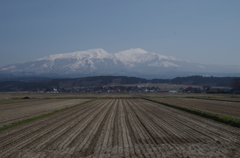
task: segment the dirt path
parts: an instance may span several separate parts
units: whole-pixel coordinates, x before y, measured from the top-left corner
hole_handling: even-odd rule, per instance
[[[38,158],[45,157],[54,158],[63,157],[61,158],[80,157],[240,157],[240,129],[232,127],[191,114],[148,101],[141,99],[100,99],[95,101],[80,105],[28,123],[5,130],[0,132],[0,157],[25,157]]]
[[[46,100],[39,100],[28,102],[17,103],[7,104],[0,105],[0,126],[21,120],[29,118],[45,113],[49,112],[66,107],[72,106],[89,100],[90,99],[48,99]]]
[[[187,107],[201,110],[218,114],[231,116],[233,117],[240,118],[240,103],[236,102],[221,101],[209,100],[200,99],[184,98],[155,98],[152,100],[156,100],[172,104],[177,105],[183,106]]]

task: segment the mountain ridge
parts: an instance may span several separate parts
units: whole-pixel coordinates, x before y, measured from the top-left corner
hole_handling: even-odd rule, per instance
[[[229,74],[238,73],[239,75],[240,66],[229,66],[229,67],[209,65],[205,64],[194,63],[187,60],[163,55],[157,53],[149,52],[140,48],[133,48],[128,50],[122,51],[115,53],[109,53],[101,48],[96,49],[91,49],[84,51],[78,51],[70,53],[60,54],[55,54],[51,55],[31,61],[15,64],[0,67],[0,73],[3,73],[20,76],[39,76],[43,75],[48,76],[56,76],[60,75],[80,77],[92,75],[122,75],[144,77],[149,76],[162,77],[164,78],[172,76],[173,77],[191,75],[212,75],[222,73]]]

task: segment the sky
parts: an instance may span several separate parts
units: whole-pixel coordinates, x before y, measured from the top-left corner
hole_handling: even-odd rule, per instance
[[[0,66],[33,60],[53,54],[70,53],[76,51],[82,51],[92,49],[101,48],[110,53],[114,53],[133,48],[140,48],[147,51],[188,60],[194,62],[210,64],[240,65],[240,0],[234,0],[229,1],[225,0],[143,0],[43,0],[39,1],[27,0],[2,0],[0,3]]]

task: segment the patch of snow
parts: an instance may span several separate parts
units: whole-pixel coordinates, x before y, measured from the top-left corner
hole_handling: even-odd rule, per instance
[[[11,70],[17,67],[15,66],[11,66],[9,67],[3,68],[0,70],[6,71],[7,70]]]
[[[166,67],[179,67],[179,66],[173,63],[169,62],[162,62],[163,66]]]
[[[184,62],[188,62],[187,60],[179,59],[171,56],[167,56],[151,52],[148,52],[142,49],[138,48],[134,49],[131,49],[123,51],[116,53],[115,52],[115,56],[119,59],[124,63],[129,62],[133,62],[142,63],[147,61],[156,60],[161,60],[165,59],[166,60],[177,61]]]
[[[42,65],[43,68],[47,68],[48,67],[46,63]]]
[[[155,53],[148,52],[142,49],[138,48],[135,49],[131,49],[123,51],[116,53],[115,54],[116,57],[124,63],[128,62],[132,62],[141,63],[152,60],[157,57]]]
[[[163,62],[155,62],[147,65],[149,66],[162,67],[160,66],[169,67],[179,67],[179,66],[171,62],[165,62],[167,61]]]

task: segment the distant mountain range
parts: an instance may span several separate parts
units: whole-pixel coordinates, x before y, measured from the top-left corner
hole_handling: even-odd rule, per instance
[[[147,79],[135,77],[119,76],[92,76],[94,77],[73,78],[57,79],[53,79],[41,78],[22,78],[14,81],[8,80],[10,81],[0,81],[0,92],[5,92],[28,91],[50,91],[54,89],[58,89],[60,90],[67,89],[71,91],[74,89],[78,89],[82,87],[91,87],[112,86],[118,86],[138,84],[143,84],[148,85],[148,83],[157,84],[162,84],[160,83],[169,84],[179,84],[186,85],[209,86],[214,86],[231,87],[232,82],[234,78],[232,77],[209,77],[197,76],[179,77],[172,79]],[[66,92],[65,90],[61,92]]]
[[[138,48],[136,49],[131,49],[123,51],[113,54],[114,53],[109,53],[102,49],[93,49],[85,51],[81,51],[70,53],[62,54],[58,54],[52,55],[38,59],[37,60],[3,66],[0,67],[0,77],[24,77],[28,76],[55,77],[84,77],[88,76],[111,75],[117,75],[132,76],[148,78],[171,78],[179,76],[197,75],[212,76],[210,75],[219,76],[240,76],[240,65],[236,66],[213,65],[201,64],[188,61],[183,59],[179,59],[174,57],[161,55],[156,53],[146,51],[142,49]]]

